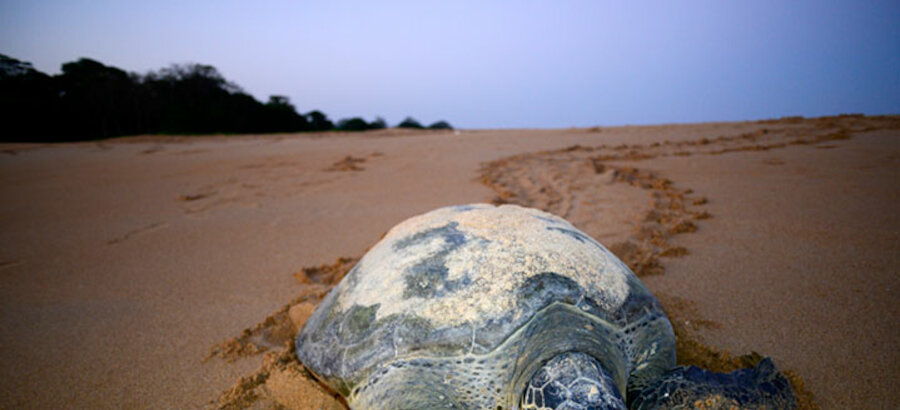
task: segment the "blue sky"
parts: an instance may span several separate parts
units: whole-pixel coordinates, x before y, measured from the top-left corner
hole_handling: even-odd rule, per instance
[[[556,127],[740,120],[797,115],[814,116],[853,112],[872,114],[900,113],[900,3],[896,1],[490,1],[147,1],[20,1],[0,0],[0,53],[33,63],[41,72],[58,73],[61,64],[84,56],[139,74],[175,63],[197,62],[216,66],[224,76],[264,102],[272,94],[288,95],[301,112],[320,109],[333,118],[382,116],[394,125],[409,114],[425,124],[444,119],[461,128]]]

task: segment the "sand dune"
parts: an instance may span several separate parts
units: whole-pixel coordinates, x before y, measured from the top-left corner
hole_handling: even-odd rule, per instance
[[[662,300],[680,331],[682,361],[727,366],[741,365],[740,355],[754,351],[773,357],[779,367],[793,371],[823,408],[900,406],[898,363],[897,301],[900,231],[897,213],[900,130],[898,117],[848,117],[818,119],[583,129],[344,134],[241,137],[141,137],[65,145],[4,145],[0,154],[2,241],[0,265],[4,387],[0,407],[197,408],[230,405],[313,407],[342,405],[317,385],[283,347],[328,289],[389,227],[410,216],[448,204],[497,201],[536,206],[565,217],[622,256]]]

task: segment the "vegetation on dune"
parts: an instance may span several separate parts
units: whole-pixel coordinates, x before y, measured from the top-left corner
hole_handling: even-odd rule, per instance
[[[420,129],[424,129],[424,127],[417,121],[411,117],[407,117],[407,118],[402,121],[402,122],[398,124],[398,128],[407,128]]]
[[[396,126],[399,128],[421,129],[425,129],[427,128],[412,117],[408,117]],[[454,128],[447,122],[442,120],[434,123],[428,126],[427,129],[446,130],[451,130]]]
[[[323,113],[316,110],[300,115],[287,96],[272,95],[266,103],[262,103],[222,76],[214,66],[199,64],[174,65],[142,75],[132,73],[86,58],[63,64],[61,74],[50,76],[35,69],[31,64],[0,54],[0,109],[3,125],[0,129],[0,141],[71,141],[143,134],[160,134],[265,133],[338,130],[355,131],[388,128],[387,122],[380,117],[370,123],[359,117],[342,120],[335,124]],[[442,121],[429,128],[452,128]]]
[[[432,129],[453,129],[453,128],[448,122],[444,121],[439,121],[432,124],[427,128]]]
[[[374,121],[370,123],[359,117],[353,117],[355,118],[343,119],[338,122],[336,129],[343,131],[363,131],[373,129],[383,129],[387,128],[387,123],[383,118],[377,117]]]

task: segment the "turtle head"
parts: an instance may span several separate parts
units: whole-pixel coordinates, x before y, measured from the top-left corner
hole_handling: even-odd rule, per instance
[[[625,403],[613,378],[596,359],[589,355],[578,352],[569,352],[555,356],[541,366],[528,383],[521,399],[520,409],[567,409],[572,408],[597,410],[602,409],[625,409]]]
[[[788,409],[797,408],[797,402],[793,391],[787,379],[778,371],[770,358],[764,358],[753,368],[741,369],[726,373],[716,373],[693,366],[677,367],[664,374],[660,378],[641,390],[629,395],[630,407],[636,409],[676,408],[682,407],[707,408],[767,408]]]

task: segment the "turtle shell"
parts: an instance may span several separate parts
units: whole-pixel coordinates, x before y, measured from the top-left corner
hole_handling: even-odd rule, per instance
[[[674,338],[670,325],[655,298],[620,260],[597,242],[562,219],[538,210],[511,205],[478,204],[442,208],[404,221],[389,231],[323,300],[296,339],[298,358],[325,382],[353,403],[370,403],[364,407],[387,407],[399,384],[411,392],[420,384],[429,398],[414,398],[421,405],[430,400],[444,407],[503,407],[512,404],[540,363],[565,351],[582,351],[597,357],[614,376],[623,394],[630,377],[643,371],[647,380],[674,366]]]

